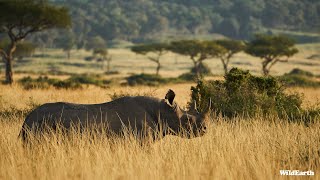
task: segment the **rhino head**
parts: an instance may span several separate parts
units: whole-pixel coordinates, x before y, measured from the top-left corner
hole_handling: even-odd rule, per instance
[[[210,102],[207,108],[201,113],[197,111],[195,106],[190,109],[186,111],[179,107],[175,101],[174,102],[175,94],[171,89],[170,89],[161,103],[162,103],[161,108],[164,113],[161,113],[162,117],[167,120],[166,123],[167,123],[170,134],[177,135],[188,138],[196,137],[201,136],[205,134],[207,129],[206,117],[209,111],[210,107]]]

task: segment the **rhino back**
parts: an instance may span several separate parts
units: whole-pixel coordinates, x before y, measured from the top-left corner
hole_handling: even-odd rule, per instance
[[[95,124],[100,123],[104,123],[108,125],[112,130],[116,131],[120,131],[123,125],[128,126],[134,126],[140,130],[146,121],[149,126],[153,126],[157,121],[157,110],[159,105],[159,100],[153,98],[141,97],[124,97],[113,101],[101,104],[77,104],[60,102],[56,103],[48,103],[41,106],[36,109],[28,115],[24,123],[23,128],[31,128],[34,126],[39,127],[45,123],[50,126],[53,126],[58,123],[61,123],[64,127],[69,128],[71,124],[75,124],[79,123],[84,124],[93,123]]]

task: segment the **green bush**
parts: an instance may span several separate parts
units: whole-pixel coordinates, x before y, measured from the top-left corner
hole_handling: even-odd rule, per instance
[[[142,92],[134,93],[124,92],[120,91],[122,92],[116,93],[116,92],[112,94],[109,95],[112,101],[113,100],[123,97],[130,96],[144,96],[153,97],[155,96],[154,92],[146,92],[140,93]]]
[[[147,74],[140,74],[136,75],[132,75],[126,78],[128,85],[133,86],[139,85],[156,86],[163,84],[171,83],[175,83],[184,82],[183,80],[176,78],[164,78],[159,75]]]
[[[296,68],[297,69],[293,69],[290,73],[285,74],[279,78],[283,83],[284,84],[288,86],[292,86],[307,87],[318,87],[320,86],[320,82],[313,79],[314,75],[310,72],[306,71]]]
[[[153,86],[161,84],[166,82],[162,77],[158,75],[146,74],[137,74],[139,75],[134,75],[127,77],[127,81],[128,85],[132,86],[139,85],[144,85]]]
[[[189,72],[182,74],[177,78],[183,81],[196,81],[198,79],[196,74],[194,73]]]
[[[84,84],[89,85],[89,84],[93,85],[102,86],[104,84],[103,80],[102,80],[97,76],[93,75],[89,75],[83,74],[85,75],[74,75],[67,79],[66,81],[72,82],[75,83]]]
[[[210,68],[208,67],[209,66],[203,63],[200,63],[199,66],[200,70],[200,74],[203,75],[211,75],[212,74]],[[195,67],[193,67],[190,72],[193,74],[196,74],[197,71],[196,71]]]
[[[191,87],[192,93],[190,105],[196,102],[200,111],[208,106],[208,98],[212,100],[211,106],[213,111],[216,111],[226,117],[230,118],[241,115],[242,116],[253,117],[262,115],[264,116],[271,115],[275,115],[281,118],[287,118],[291,120],[296,119],[300,119],[304,116],[306,111],[302,109],[301,105],[302,103],[302,99],[300,95],[296,94],[286,94],[282,85],[276,78],[268,76],[269,77],[259,77],[251,75],[248,71],[244,71],[233,67],[225,77],[225,81],[199,81],[196,87]]]
[[[51,79],[46,76],[39,76],[38,78],[34,79],[29,76],[28,76],[19,80],[19,82],[23,87],[23,88],[28,90],[31,89],[46,89],[50,88],[53,84],[58,82],[60,80],[55,79]]]
[[[52,86],[58,89],[82,89],[82,85],[80,83],[76,82],[74,82],[66,80],[67,81],[58,81],[52,84]]]
[[[311,72],[303,70],[298,68],[294,68],[293,70],[286,74],[284,75],[299,75],[303,76],[312,77],[314,76]]]
[[[19,82],[24,88],[25,89],[47,89],[51,87],[54,87],[58,89],[64,88],[65,89],[78,89],[82,88],[82,85],[95,85],[100,87],[104,87],[105,85],[109,83],[109,81],[107,81],[103,80],[96,76],[91,75],[74,75],[69,78],[65,80],[60,80],[52,78],[48,78],[47,76],[39,76],[38,78],[34,79],[29,76],[27,77],[22,78]]]

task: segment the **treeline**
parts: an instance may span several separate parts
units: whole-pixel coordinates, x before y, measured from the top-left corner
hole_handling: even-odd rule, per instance
[[[316,0],[200,0],[129,0],[52,0],[54,3],[69,7],[73,22],[72,33],[75,37],[78,48],[82,48],[90,38],[96,37],[100,37],[107,41],[116,40],[124,40],[137,43],[146,42],[164,37],[169,38],[184,35],[189,36],[193,36],[217,33],[231,38],[240,39],[248,39],[252,37],[255,32],[266,32],[270,29],[277,29],[297,31],[319,32],[320,26],[320,1]],[[49,33],[45,33],[37,37],[37,42],[44,41],[46,46],[54,45],[54,39],[62,33],[54,31]]]

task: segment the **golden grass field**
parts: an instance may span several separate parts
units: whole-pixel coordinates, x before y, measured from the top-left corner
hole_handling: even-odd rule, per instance
[[[48,89],[43,90],[39,89],[25,90],[17,84],[10,86],[0,85],[0,180],[20,179],[142,179],[281,179],[279,171],[283,169],[304,171],[311,170],[315,172],[314,178],[320,179],[320,120],[309,126],[297,123],[288,123],[273,117],[266,118],[260,117],[249,119],[238,118],[231,123],[219,116],[209,118],[210,124],[207,134],[202,137],[191,139],[185,139],[172,136],[166,137],[160,141],[144,146],[130,138],[118,139],[109,139],[100,136],[96,137],[82,136],[75,134],[68,137],[58,136],[46,136],[40,143],[36,143],[30,148],[25,148],[18,137],[19,132],[25,116],[24,112],[28,111],[35,105],[51,102],[63,101],[77,103],[99,103],[109,101],[112,94],[120,92],[134,94],[148,94],[162,99],[169,88],[177,92],[176,101],[184,108],[190,99],[190,87],[195,84],[187,83],[185,84],[170,84],[159,87],[147,87],[143,86],[131,87],[112,86],[106,89],[90,86],[82,90]],[[91,53],[84,51],[72,51],[72,60],[66,60],[61,50],[45,50],[50,56],[46,58],[34,58],[29,62],[15,65],[15,70],[22,73],[18,73],[14,76],[16,80],[30,74],[37,77],[39,73],[45,73],[55,68],[62,72],[81,73],[103,73],[99,64],[92,62],[86,62],[82,59]],[[121,49],[114,49],[109,51],[113,57],[112,65],[113,69],[121,72],[120,76],[125,76],[131,73],[154,73],[154,65],[142,56],[136,55],[127,50]],[[310,55],[319,53],[319,43],[315,46],[311,45],[299,46],[300,53],[291,59],[289,63],[282,63],[272,69],[272,74],[277,75],[287,72],[296,67],[313,72],[316,76],[320,74],[320,61],[305,59]],[[188,71],[192,64],[190,60],[186,57],[167,54],[163,61],[166,65],[161,71],[161,75],[173,77]],[[233,66],[248,69],[255,74],[260,74],[261,60],[242,54],[238,54],[233,61]],[[308,88],[292,88],[287,91],[304,93],[304,107],[320,106],[320,89]],[[221,75],[222,71],[221,63],[215,59],[206,61],[214,74]],[[65,78],[68,76],[57,76],[57,78]]]
[[[20,112],[31,108],[32,104],[39,104],[47,102],[64,101],[79,103],[97,103],[111,100],[109,96],[115,92],[147,93],[162,99],[168,88],[172,88],[177,94],[176,100],[183,107],[188,103],[191,84],[173,84],[160,87],[116,87],[108,89],[103,89],[95,87],[90,87],[83,90],[60,90],[52,89],[27,91],[16,85],[12,87],[0,85],[0,106],[1,112],[0,121],[0,179],[277,179],[281,177],[278,171],[282,169],[299,170],[313,170],[316,178],[320,178],[320,122],[307,126],[295,123],[287,123],[275,118],[264,119],[260,117],[249,119],[238,118],[233,122],[227,122],[221,117],[212,118],[207,134],[203,137],[191,139],[184,139],[173,136],[169,136],[148,146],[141,146],[133,139],[109,139],[100,136],[96,137],[74,135],[69,138],[60,136],[46,137],[40,143],[36,143],[30,148],[25,148],[17,137],[24,118]],[[316,104],[320,98],[319,89],[289,89],[302,92],[307,94],[305,103]]]

